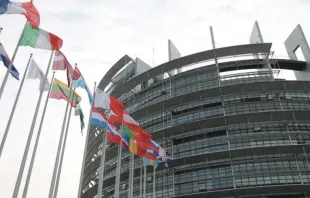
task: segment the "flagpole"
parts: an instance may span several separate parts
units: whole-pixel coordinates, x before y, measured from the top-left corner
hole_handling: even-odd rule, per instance
[[[51,182],[50,187],[48,198],[52,198],[53,196],[53,192],[54,192],[56,176],[59,162],[60,154],[61,150],[62,142],[64,136],[65,128],[67,118],[68,108],[69,110],[70,99],[68,99],[67,102],[66,108],[63,121],[60,137],[58,145],[58,147],[55,161],[53,173]],[[71,99],[72,89],[71,90],[72,83],[70,83],[70,84],[70,91],[69,96]]]
[[[146,190],[146,185],[147,173],[146,166],[144,166],[144,181],[143,185],[144,191],[143,197],[146,197],[146,193],[147,195]]]
[[[143,169],[141,166],[140,171],[140,196],[138,197],[142,198],[142,193],[143,187],[142,189],[143,182],[142,184],[143,178]],[[142,159],[142,158],[141,157],[141,159]]]
[[[132,186],[132,167],[133,169],[132,164],[133,157],[132,159],[132,153],[130,153],[130,158],[129,167],[129,171],[128,186],[128,197],[133,197],[131,196],[131,192],[132,188],[131,190]]]
[[[28,22],[27,20],[26,22],[23,29],[20,37],[17,44],[15,49],[11,60],[8,66],[7,71],[3,80],[0,90],[0,101],[2,96],[2,95],[4,91],[5,86],[8,79],[9,74],[12,68],[13,64],[14,61],[19,48],[19,45],[22,39],[25,28]]]
[[[32,59],[32,55],[31,53],[26,67],[24,72],[22,80],[20,84],[18,92],[16,96],[12,110],[6,127],[1,143],[0,148],[0,158],[4,147],[7,136],[9,132],[10,127],[15,111],[19,98],[21,92],[26,76],[28,70]]]
[[[40,89],[40,94],[38,99],[37,104],[34,115],[27,141],[23,156],[22,161],[18,175],[14,190],[12,198],[17,198],[19,189],[20,187],[21,181],[25,167],[26,162],[29,151],[29,149],[31,142],[35,126],[38,113],[40,107],[41,101],[43,94],[44,89],[42,89],[41,91]],[[54,55],[54,51],[52,51],[51,54],[49,61],[48,66],[46,70],[42,85],[43,86],[45,85],[47,77],[52,61]]]
[[[108,121],[107,119],[107,124],[104,131],[102,132],[104,133],[103,136],[103,145],[101,149],[101,160],[100,164],[99,181],[97,193],[99,195],[96,197],[101,198],[102,196],[102,192],[103,182],[104,178],[103,178],[105,167],[106,150],[105,150],[107,142],[107,129]]]
[[[58,168],[58,171],[55,184],[55,188],[53,198],[57,198],[58,190],[58,189],[60,178],[62,167],[62,166],[64,155],[66,144],[68,134],[68,130],[69,128],[71,115],[72,109],[73,108],[71,104],[70,107],[67,123],[66,128],[66,129],[63,142],[61,156],[60,155],[60,160]],[[70,101],[73,95],[72,93],[71,96],[69,99]],[[75,92],[75,89],[74,90]]]
[[[131,163],[132,163],[131,166],[131,173],[132,171],[131,176],[131,187],[130,194],[131,196],[129,197],[133,197],[134,192],[133,194],[134,177],[134,155],[135,154],[131,153],[131,160],[132,158]]]
[[[118,151],[117,166],[116,174],[115,185],[115,198],[119,198],[119,191],[120,181],[121,165],[122,148],[122,144],[123,140],[121,137],[121,140]],[[122,126],[123,128],[123,125]],[[129,186],[128,187],[129,189]]]
[[[80,177],[80,182],[79,186],[78,197],[76,198],[81,198],[82,188],[83,188],[82,186],[83,182],[82,182],[84,174],[85,163],[87,151],[87,148],[89,136],[91,125],[90,123],[91,121],[92,107],[94,103],[95,99],[96,81],[94,84],[93,98],[93,102],[90,108],[89,118],[88,123],[88,127],[86,137],[84,149],[84,152],[82,165]]]
[[[46,99],[45,104],[42,115],[38,131],[36,138],[35,144],[33,150],[31,160],[29,167],[27,176],[26,181],[23,192],[22,197],[22,198],[26,198],[28,190],[30,180],[33,168],[34,162],[36,155],[36,153],[39,141],[42,128],[44,120],[47,107],[51,90],[52,89],[53,81],[55,73],[55,71],[54,70],[52,77],[48,93]],[[42,85],[41,89],[45,90],[44,89],[45,84],[42,84]]]
[[[156,198],[156,193],[155,195],[156,191],[156,172],[155,163],[154,161],[153,168],[153,198]]]

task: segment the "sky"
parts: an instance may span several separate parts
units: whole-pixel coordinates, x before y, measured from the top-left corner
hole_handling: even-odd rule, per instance
[[[284,42],[297,24],[301,24],[306,36],[310,40],[310,0],[304,0],[193,0],[69,0],[34,0],[34,4],[41,14],[41,23],[40,27],[57,35],[63,39],[64,43],[62,50],[72,64],[76,63],[92,91],[94,82],[99,83],[106,72],[118,59],[127,54],[133,58],[138,57],[152,66],[153,59],[156,65],[168,61],[168,39],[172,40],[183,56],[211,49],[211,39],[208,26],[213,26],[216,47],[223,47],[233,45],[248,44],[254,21],[258,20],[265,42],[273,42],[273,47],[278,57],[287,57],[284,46]],[[19,168],[39,94],[39,80],[26,80],[20,98],[3,153],[0,159],[0,175],[1,197],[7,198],[12,196]],[[48,196],[66,102],[50,99],[42,131],[28,194],[28,198],[43,198]],[[72,114],[59,189],[58,198],[69,198],[77,196],[85,139],[86,129],[82,137],[80,130],[79,119]],[[0,26],[4,28],[0,35],[0,40],[11,57],[26,19],[20,15],[0,15]],[[2,138],[20,82],[10,76],[3,96],[0,101],[0,140]],[[47,67],[50,51],[35,49],[28,47],[20,47],[14,62],[22,77],[30,53],[44,72]],[[87,125],[90,106],[86,92],[80,88],[76,90],[83,97],[81,105],[85,115],[85,121]],[[2,82],[6,71],[4,66],[0,65],[0,81]],[[56,77],[65,82],[65,72],[56,72]],[[41,115],[47,93],[44,93],[40,111]],[[19,194],[21,198],[25,177]],[[39,123],[38,119],[34,136],[35,137]],[[49,80],[53,72],[49,71]],[[34,138],[31,145],[31,152],[33,146]],[[24,176],[28,173],[26,168]]]

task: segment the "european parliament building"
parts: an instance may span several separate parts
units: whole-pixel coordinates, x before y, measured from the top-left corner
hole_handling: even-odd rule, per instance
[[[171,167],[167,168],[161,162],[156,170],[156,197],[195,198],[241,197],[270,198],[293,198],[310,197],[310,80],[310,49],[300,25],[295,28],[284,43],[289,58],[279,60],[271,49],[273,43],[264,43],[257,21],[253,28],[249,44],[216,48],[183,56],[172,42],[168,40],[169,61],[155,67],[151,67],[138,58],[134,59],[126,55],[116,62],[104,76],[99,84],[99,88],[106,91],[124,103],[126,110],[144,129],[152,134],[154,140],[167,150],[173,159]],[[100,160],[103,134],[101,129],[92,127],[87,140],[83,170],[81,198],[93,198],[97,196]],[[117,145],[107,145],[107,153],[102,191],[105,198],[114,198],[116,160],[118,151]],[[120,197],[128,198],[129,154],[123,151],[120,180]],[[134,178],[134,197],[140,197],[142,164],[141,159],[137,157],[135,161]],[[147,172],[146,198],[153,197],[153,168],[149,166]],[[306,61],[297,60],[296,52],[300,48]]]

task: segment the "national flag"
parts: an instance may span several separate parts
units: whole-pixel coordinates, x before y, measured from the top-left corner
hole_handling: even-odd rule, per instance
[[[120,145],[122,141],[122,149],[125,150],[129,150],[129,142],[125,139],[124,138],[116,129],[116,126],[113,124],[109,122],[108,121],[107,132],[107,141],[111,142],[112,143],[116,143],[114,144]]]
[[[160,148],[161,148],[161,146],[153,140],[151,140],[151,145],[155,148],[157,149],[152,149],[158,153]]]
[[[121,134],[116,131],[116,126],[114,124],[110,123],[108,123],[107,130],[107,140],[112,143],[118,144],[119,145],[121,144],[121,140],[122,138]]]
[[[5,67],[8,68],[10,63],[11,62],[9,57],[2,44],[0,42],[0,61],[2,61]],[[10,73],[15,79],[19,80],[19,73],[16,68],[12,65]],[[1,6],[0,8],[1,10]]]
[[[122,117],[116,114],[116,112],[115,114],[113,110],[110,110],[109,118],[109,122],[114,123],[118,123],[122,124],[123,122],[122,121]]]
[[[155,170],[158,166],[158,161],[157,160],[153,160],[143,157],[143,165],[147,166],[150,165],[150,166],[154,166]]]
[[[40,16],[37,10],[34,6],[32,2],[33,1],[22,3],[16,2],[12,2],[8,0],[0,0],[0,15],[5,14],[21,14],[25,16],[34,29],[38,28],[40,23]]]
[[[39,79],[40,81],[39,90],[42,91],[48,91],[50,87],[50,83],[49,83],[48,79],[45,79],[45,83],[43,87],[43,83],[44,79],[45,76],[43,72],[39,67],[36,62],[32,59],[30,64],[27,76],[27,79]]]
[[[152,160],[156,160],[159,154],[157,154],[159,153],[155,151],[150,149],[146,149],[146,154],[145,152],[144,157]]]
[[[74,109],[79,102],[80,104],[81,98],[74,90],[73,90],[66,85],[66,84],[55,78],[54,77],[53,85],[52,83],[52,88],[50,94],[50,98],[58,99],[58,100],[62,99],[67,100],[69,99],[69,101]],[[71,96],[70,94],[71,92]]]
[[[143,156],[145,154],[146,150],[145,148],[143,149],[144,148],[139,148],[137,144],[136,145],[136,141],[132,139],[127,136],[124,135],[123,137],[123,141],[128,145],[128,151],[135,154],[137,156]]]
[[[50,50],[57,50],[61,48],[63,44],[63,43],[62,39],[61,39],[55,35],[44,30],[39,28],[35,29],[29,24],[28,23],[25,27],[22,37],[22,38],[19,44],[21,46],[29,46],[35,48]]]
[[[73,68],[72,66],[67,59],[63,53],[59,50],[58,49],[55,53],[54,59],[52,67],[52,70],[66,70],[67,72],[67,76],[68,86],[70,86],[72,81],[73,72]]]
[[[165,149],[161,148],[159,150],[159,155],[157,156],[157,160],[164,162],[166,167],[170,167],[169,166],[172,162],[172,160],[168,155]]]
[[[113,111],[111,109],[110,114],[109,121],[113,122],[112,123],[116,122],[124,125],[124,134],[129,137],[136,140],[141,141],[148,143],[151,141],[152,137],[150,134],[143,130],[135,120],[125,111],[123,111],[122,116],[121,116]]]
[[[139,143],[142,143],[138,141],[130,138],[129,143],[129,151],[137,156],[144,156],[146,152],[146,148],[142,146],[144,145]]]
[[[85,126],[84,121],[84,115],[81,108],[79,104],[78,104],[75,110],[75,116],[79,116],[80,118],[80,120],[81,132],[83,136],[83,130]]]
[[[94,105],[95,107],[99,107],[107,110],[111,110],[117,115],[122,116],[122,114],[124,107],[122,103],[112,96],[109,95],[103,91],[99,89],[97,89],[95,94],[95,98]]]
[[[96,126],[98,126],[104,128],[107,126],[107,119],[105,115],[100,112],[97,108],[93,107],[92,108],[91,121],[91,125]]]
[[[146,143],[132,139],[127,136],[123,136],[124,140],[129,146],[129,151],[137,156],[141,156],[146,157],[149,159],[155,160],[158,158],[152,153],[156,153],[157,152],[149,149]]]
[[[124,123],[124,135],[136,140],[147,143],[150,143],[152,136],[148,133],[145,131],[139,126],[125,125]]]
[[[73,79],[72,87],[75,88],[80,87],[86,90],[86,92],[87,92],[90,104],[94,103],[93,102],[93,98],[92,94],[87,85],[86,82],[83,77],[81,73],[77,67],[76,67],[73,73],[72,79]]]

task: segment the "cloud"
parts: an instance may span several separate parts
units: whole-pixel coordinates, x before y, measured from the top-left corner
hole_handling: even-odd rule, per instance
[[[55,17],[57,19],[62,22],[67,22],[71,23],[80,22],[87,22],[91,20],[91,15],[75,10],[77,11],[67,11],[55,12],[51,12],[50,15]]]

